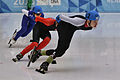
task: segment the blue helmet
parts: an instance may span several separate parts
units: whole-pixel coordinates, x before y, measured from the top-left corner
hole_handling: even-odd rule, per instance
[[[42,12],[42,8],[39,6],[34,6],[32,11],[37,14],[43,13]]]
[[[87,20],[99,20],[100,17],[97,11],[90,11],[85,13],[87,14],[85,16]]]

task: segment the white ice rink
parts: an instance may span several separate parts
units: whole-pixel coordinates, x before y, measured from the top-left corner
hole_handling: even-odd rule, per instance
[[[30,43],[29,41],[31,38],[31,32],[27,37],[23,38],[19,38],[16,44],[11,47],[13,48],[8,48],[9,45],[7,44],[9,39],[16,28],[19,29],[21,28],[21,23],[22,15],[24,14],[18,13],[3,13],[5,14],[0,14],[0,80],[120,80],[120,13],[104,13],[106,14],[100,13],[101,17],[97,28],[93,30],[89,31],[76,31],[72,40],[70,47],[65,54],[65,55],[60,58],[57,59],[57,63],[56,65],[52,64],[49,66],[49,70],[46,74],[42,74],[35,71],[36,68],[39,68],[40,64],[44,61],[45,61],[47,57],[41,57],[33,64],[28,68],[27,65],[29,60],[28,59],[26,54],[23,59],[19,62],[14,63],[11,59]],[[52,39],[50,43],[45,49],[56,48],[57,42],[57,32],[51,32],[52,36]],[[57,15],[54,13],[48,14],[50,13],[46,13],[44,17],[53,17]]]

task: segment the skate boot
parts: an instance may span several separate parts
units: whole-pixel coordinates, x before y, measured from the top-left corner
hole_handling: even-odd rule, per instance
[[[15,45],[16,40],[14,40],[14,36],[15,37],[17,33],[17,29],[16,29],[13,34],[12,38],[11,38],[8,43],[9,45],[9,49],[14,43]]]
[[[16,62],[23,58],[23,56],[20,52],[19,54],[15,56],[17,57],[12,59],[15,63]]]
[[[17,42],[13,39],[15,38],[11,39],[11,40],[9,44],[10,44],[9,47],[9,48],[14,44]]]
[[[36,69],[36,71],[41,73],[44,74],[46,74],[44,73],[48,71],[48,69],[49,63],[45,61],[46,62],[44,62],[40,65],[40,69]]]
[[[29,56],[28,54],[28,58],[31,59],[32,64],[33,63],[41,56],[42,56],[40,52],[42,51],[40,50],[35,50],[31,52]]]
[[[42,51],[40,50],[36,50],[36,47],[34,47],[33,52],[32,50],[29,56],[28,54],[29,62],[27,66],[28,67],[29,67],[31,62],[33,63],[41,56],[42,56],[40,52]]]

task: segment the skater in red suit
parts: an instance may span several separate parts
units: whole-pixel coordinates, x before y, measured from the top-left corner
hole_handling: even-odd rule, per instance
[[[56,20],[51,18],[47,18],[37,17],[39,16],[35,14],[36,19],[35,17],[35,19],[36,23],[33,29],[33,40],[31,40],[32,43],[25,48],[18,54],[17,53],[16,58],[11,59],[15,62],[23,58],[24,55],[30,51],[36,46],[36,51],[38,51],[42,49],[49,43],[51,39],[51,35],[49,31],[57,29],[56,28]],[[39,42],[40,38],[44,40],[40,43]]]

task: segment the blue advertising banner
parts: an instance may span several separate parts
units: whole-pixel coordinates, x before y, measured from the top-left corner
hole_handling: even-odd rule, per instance
[[[39,5],[41,6],[44,12],[81,12],[93,10],[96,10],[100,12],[120,12],[120,0],[33,0],[32,6]],[[25,8],[26,10],[27,6],[27,1],[29,0],[0,0],[0,13],[12,12],[16,13],[17,12],[21,12],[21,9]]]

